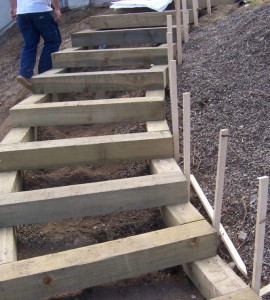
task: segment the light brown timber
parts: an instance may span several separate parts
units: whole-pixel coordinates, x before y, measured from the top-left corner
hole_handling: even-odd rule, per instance
[[[245,288],[244,288],[234,292],[221,296],[214,298],[211,299],[213,300],[257,300],[261,299],[251,288],[247,287]]]
[[[13,300],[38,299],[85,288],[142,274],[174,266],[201,258],[210,257],[215,255],[216,235],[213,229],[205,220],[195,222],[135,236],[77,249],[20,261],[15,263],[0,265],[0,287],[2,300],[13,299]]]
[[[124,29],[104,30],[100,31],[92,30],[86,30],[72,34],[71,36],[72,40],[72,45],[80,47],[87,46],[94,46],[105,45],[110,46],[129,45],[150,43],[153,44],[159,44],[166,43],[166,27],[154,27],[150,28],[140,28]],[[174,41],[176,39],[176,26],[173,26]]]
[[[58,140],[53,140],[37,142],[6,145],[0,145],[0,171],[8,171],[43,168],[55,168],[65,166],[100,164],[109,162],[133,160],[142,160],[154,158],[167,158],[172,156],[172,138],[170,132],[164,131],[159,132],[139,133],[117,135],[89,137]]]
[[[65,74],[47,75],[44,73],[32,78],[32,87],[33,93],[70,93],[86,91],[98,91],[102,90],[107,91],[132,90],[148,90],[164,89],[167,85],[168,80],[167,75],[167,65],[161,65],[159,66],[155,66],[149,69],[137,70],[108,71],[90,72],[85,72]]]
[[[65,68],[80,67],[97,67],[130,66],[141,66],[153,64],[157,65],[163,65],[167,64],[167,47],[143,47],[141,48],[122,48],[114,49],[92,50],[70,51],[60,51],[52,54],[53,64],[54,68],[61,67]]]
[[[46,189],[0,195],[0,227],[38,223],[64,219],[98,215],[103,214],[118,213],[122,211],[151,208],[166,205],[185,203],[187,200],[185,196],[185,192],[181,193],[186,187],[186,180],[179,171],[174,173],[164,174],[114,180]]]
[[[54,126],[65,125],[88,124],[99,123],[122,122],[160,120],[165,119],[165,105],[163,97],[139,97],[137,98],[124,98],[103,100],[73,101],[41,104],[25,105],[20,105],[13,107],[10,111],[11,118],[13,127],[34,126]]]
[[[17,260],[17,253],[16,238],[14,234],[14,231],[12,227],[0,228],[0,264],[12,262]],[[22,186],[22,179],[19,172],[4,172],[0,174],[0,194],[6,194],[16,192],[21,190]],[[31,129],[21,128],[23,129],[12,129],[4,139],[1,143],[2,144],[18,143],[22,141],[26,142],[33,139],[33,133]]]
[[[166,26],[166,19],[167,15],[173,15],[173,24],[176,25],[175,10],[169,10],[171,11],[155,12],[138,13],[120,14],[122,15],[116,14],[107,15],[91,16],[90,19],[90,27],[93,29],[113,29],[128,28],[149,27],[162,26]],[[193,23],[193,15],[192,10],[189,10],[189,17],[190,23]]]

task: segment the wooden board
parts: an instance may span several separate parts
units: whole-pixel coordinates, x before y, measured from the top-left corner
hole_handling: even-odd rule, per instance
[[[45,73],[36,76],[31,79],[33,93],[39,94],[48,93],[61,93],[88,92],[102,91],[111,91],[134,90],[148,90],[164,89],[167,85],[168,81],[167,74],[167,66],[161,65],[163,66],[156,66],[150,69],[138,70],[107,71],[71,73],[67,74],[46,75]]]
[[[173,16],[173,24],[176,25],[175,16],[175,10],[170,11],[156,12],[136,13],[120,14],[122,15],[117,14],[105,15],[91,16],[89,21],[91,29],[108,29],[127,28],[150,27],[160,26],[164,26],[168,25],[166,19],[168,14]],[[193,15],[192,10],[189,10],[189,19],[190,23],[193,23]]]
[[[101,45],[112,46],[126,45],[143,44],[149,43],[154,44],[159,44],[166,43],[166,27],[154,27],[150,28],[146,28],[126,29],[104,30],[100,31],[92,30],[86,30],[79,32],[71,34],[72,41],[72,45],[80,47],[89,46],[97,46]],[[176,25],[173,28],[174,38],[174,42],[176,39]]]
[[[100,123],[125,122],[155,120],[161,120],[165,118],[165,105],[163,97],[140,97],[138,98],[126,98],[102,100],[79,101],[59,102],[42,104],[24,105],[18,105],[9,110],[13,127],[36,126],[53,126],[66,125],[87,124]]]
[[[17,251],[16,238],[14,234],[14,231],[12,227],[8,227],[4,228],[0,228],[0,264],[16,261],[17,259]],[[22,179],[19,172],[4,172],[0,174],[0,195],[20,191],[22,187]],[[1,143],[2,144],[18,143],[22,141],[30,141],[33,137],[33,133],[31,129],[24,128],[22,129],[12,129],[4,139]]]
[[[11,299],[15,300],[34,299],[38,299],[85,288],[134,276],[174,266],[203,257],[209,257],[215,255],[216,235],[211,226],[205,221],[199,221],[183,225],[113,241],[58,253],[20,261],[15,263],[0,265],[0,287],[2,300]]]
[[[141,66],[153,64],[156,65],[164,65],[168,63],[167,56],[167,47],[163,46],[164,47],[154,47],[130,48],[106,49],[98,50],[64,51],[60,51],[52,54],[53,64],[54,68],[58,68],[63,67],[63,68],[80,67],[103,67],[126,66]]]
[[[118,213],[122,211],[151,208],[166,205],[177,204],[186,202],[185,193],[186,183],[180,172],[167,174],[155,175],[91,183],[53,188],[0,195],[0,227],[47,222],[61,219],[74,218],[88,216],[94,216],[102,214]]]
[[[234,292],[221,296],[214,298],[211,299],[215,300],[257,300],[261,299],[251,288],[247,287],[245,288],[244,288]]]
[[[64,166],[85,165],[98,164],[118,161],[137,160],[142,160],[154,158],[168,158],[172,156],[172,140],[170,132],[163,131],[161,132],[128,134],[108,136],[101,136],[81,138],[68,139],[37,142],[6,145],[0,145],[0,171],[9,171],[42,168],[55,168]]]

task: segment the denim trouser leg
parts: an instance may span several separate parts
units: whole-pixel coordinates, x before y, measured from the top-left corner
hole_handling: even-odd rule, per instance
[[[19,74],[20,75],[27,78],[31,78],[33,76],[33,72],[36,60],[37,48],[38,45],[40,40],[40,35],[36,28],[33,25],[30,17],[28,13],[24,15],[18,15],[17,18],[17,23],[24,40],[25,45],[23,47],[21,52],[21,56],[20,60],[21,62]]]
[[[41,35],[44,40],[44,45],[40,59],[38,69],[38,73],[42,73],[52,68],[51,53],[58,51],[61,43],[61,36],[58,28],[58,24],[54,22],[54,16],[52,12],[44,12],[40,13],[33,13],[18,15],[17,21],[25,42],[25,46],[23,48],[21,58],[21,69],[19,74],[27,78],[31,78],[33,75],[33,70],[35,65],[37,48]]]

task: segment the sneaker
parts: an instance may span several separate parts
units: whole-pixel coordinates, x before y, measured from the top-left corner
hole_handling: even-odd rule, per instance
[[[18,76],[17,77],[17,81],[26,88],[30,90],[32,90],[31,82],[30,79],[24,77],[20,75]]]

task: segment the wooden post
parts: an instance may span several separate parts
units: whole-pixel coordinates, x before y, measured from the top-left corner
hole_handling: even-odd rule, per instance
[[[190,200],[190,93],[184,93],[183,96],[183,138],[184,168],[184,173],[186,177],[187,181],[188,197],[189,202]]]
[[[216,230],[218,233],[220,229],[221,212],[222,206],[223,191],[224,181],[225,172],[226,160],[227,147],[228,137],[228,129],[223,129],[220,131],[219,144],[218,163],[217,168],[216,187],[215,194],[214,215],[213,222],[213,226]]]
[[[167,33],[166,35],[167,39],[167,43],[168,59],[168,66],[169,64],[172,59],[173,60],[174,53],[173,50],[173,41],[172,24],[172,15],[168,15],[167,18]]]
[[[175,3],[176,14],[176,18],[177,34],[176,32],[177,38],[177,54],[178,66],[180,63],[181,65],[183,61],[182,46],[182,30],[181,26],[182,24],[182,20],[180,6],[180,0],[176,0]]]
[[[208,14],[212,15],[211,14],[211,0],[207,0],[207,10]]]
[[[253,265],[252,288],[259,295],[260,291],[261,277],[262,265],[263,261],[264,239],[265,233],[266,215],[267,207],[268,193],[269,177],[265,176],[259,178],[258,202],[257,209],[256,231],[255,238],[254,262]]]
[[[184,36],[184,40],[186,44],[189,40],[188,25],[189,27],[188,20],[189,19],[188,14],[189,14],[187,8],[187,4],[186,0],[182,0],[182,4],[183,20]]]
[[[176,60],[172,60],[170,61],[169,74],[170,93],[171,105],[171,113],[172,123],[173,133],[174,153],[174,157],[177,163],[178,161],[179,163],[179,128],[178,107],[177,86]]]
[[[198,0],[192,0],[193,11],[194,25],[196,27],[200,26],[199,25],[198,18]]]

